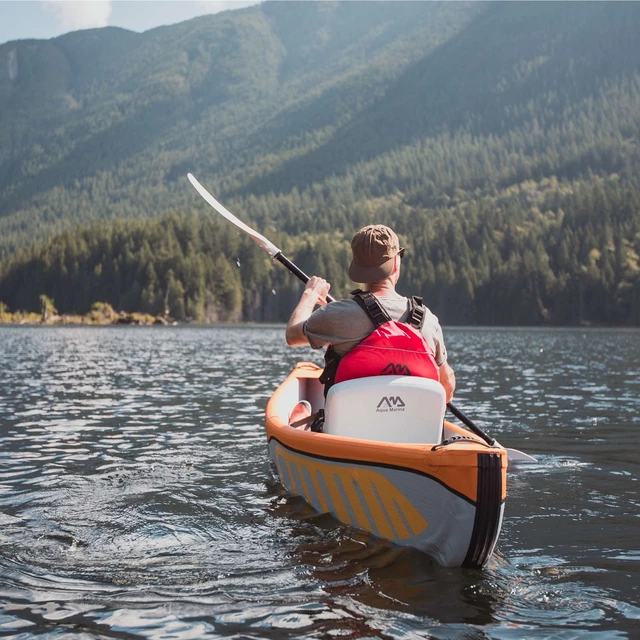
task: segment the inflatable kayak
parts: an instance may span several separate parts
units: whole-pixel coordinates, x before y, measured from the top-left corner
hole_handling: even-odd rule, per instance
[[[500,532],[506,495],[507,455],[502,447],[489,445],[466,430],[443,420],[446,404],[443,388],[437,381],[407,376],[380,376],[340,382],[330,389],[325,401],[323,386],[318,379],[323,370],[316,364],[303,362],[298,364],[269,400],[266,410],[266,427],[269,455],[282,485],[290,492],[301,496],[320,513],[331,512],[339,521],[400,545],[414,547],[433,557],[444,566],[482,567],[491,556]],[[323,416],[321,431],[289,426],[291,412],[301,400],[309,401],[313,417]]]

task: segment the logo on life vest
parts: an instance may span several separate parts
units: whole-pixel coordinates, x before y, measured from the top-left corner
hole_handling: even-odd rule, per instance
[[[381,375],[412,375],[407,365],[400,364],[388,363],[381,372]]]
[[[400,396],[391,396],[387,397],[383,397],[378,404],[376,411],[379,412],[391,412],[404,411],[405,406],[404,402]]]

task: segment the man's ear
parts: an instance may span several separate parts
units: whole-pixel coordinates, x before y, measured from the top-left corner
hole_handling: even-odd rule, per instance
[[[400,269],[401,259],[399,255],[396,255],[394,259],[394,266],[392,271],[392,275],[400,271]]]

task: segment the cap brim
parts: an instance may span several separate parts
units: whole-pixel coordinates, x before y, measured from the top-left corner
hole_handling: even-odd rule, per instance
[[[352,281],[365,284],[369,283],[380,282],[390,276],[393,270],[394,262],[395,258],[391,258],[381,265],[373,266],[362,266],[352,261],[349,270],[349,276]]]

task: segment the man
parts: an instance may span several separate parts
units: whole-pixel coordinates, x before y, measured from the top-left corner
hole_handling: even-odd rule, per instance
[[[308,282],[298,304],[290,317],[286,331],[286,341],[291,346],[309,345],[316,350],[330,344],[338,355],[343,356],[371,333],[374,329],[373,323],[366,313],[354,299],[344,299],[326,305],[326,299],[330,286],[324,279],[314,276]],[[374,294],[393,321],[405,322],[409,316],[409,300],[395,291],[401,270],[401,262],[404,249],[400,248],[397,236],[391,229],[383,225],[370,225],[357,232],[352,241],[352,260],[348,275],[354,282],[363,283],[365,290]],[[436,316],[427,309],[422,333],[432,350],[439,371],[440,381],[445,390],[447,403],[452,399],[455,388],[455,373],[448,363],[442,331]]]

